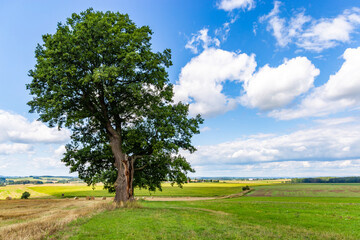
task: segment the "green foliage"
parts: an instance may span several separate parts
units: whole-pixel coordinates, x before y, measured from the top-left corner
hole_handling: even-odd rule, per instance
[[[34,69],[29,71],[29,75],[34,80],[26,86],[34,97],[29,103],[32,112],[37,112],[40,116],[40,120],[58,128],[67,127],[72,130],[71,142],[66,147],[66,151],[63,160],[73,173],[77,171],[80,178],[90,185],[101,181],[109,191],[114,191],[114,184],[117,174],[117,170],[114,165],[114,157],[109,141],[112,134],[109,129],[115,129],[121,140],[121,150],[130,157],[137,157],[135,163],[134,186],[154,190],[161,187],[161,182],[167,180],[180,185],[185,182],[187,173],[194,171],[184,157],[179,154],[180,149],[192,152],[196,150],[191,144],[191,137],[199,132],[199,126],[203,121],[200,116],[188,118],[188,106],[181,103],[176,104],[172,103],[173,87],[169,80],[166,70],[171,64],[171,52],[168,48],[162,52],[152,53],[150,40],[152,32],[148,26],[137,27],[126,14],[107,12],[97,12],[89,9],[79,14],[72,14],[65,24],[59,23],[54,34],[43,35],[43,44],[37,46],[35,54],[37,62]]]
[[[21,199],[28,199],[30,197],[30,193],[26,191],[24,192],[23,193],[21,197]]]
[[[250,187],[247,185],[243,187],[242,188],[243,191],[250,190]]]
[[[4,178],[0,177],[0,186],[4,186],[6,182],[6,178]]]

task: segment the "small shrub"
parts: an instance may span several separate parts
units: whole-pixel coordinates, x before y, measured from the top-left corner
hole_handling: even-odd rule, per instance
[[[21,199],[28,199],[30,197],[30,193],[26,191],[22,194]]]
[[[250,190],[250,188],[248,185],[243,187],[242,188],[243,191]]]

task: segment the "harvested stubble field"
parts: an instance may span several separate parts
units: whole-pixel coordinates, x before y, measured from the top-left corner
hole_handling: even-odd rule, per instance
[[[104,201],[97,199],[94,201],[90,201],[83,199],[76,200],[70,199],[29,199],[27,200],[4,200],[0,201],[0,239],[14,240],[41,239],[54,233],[64,228],[70,222],[80,217],[89,216],[93,214],[98,213],[104,210],[114,208],[108,201]]]

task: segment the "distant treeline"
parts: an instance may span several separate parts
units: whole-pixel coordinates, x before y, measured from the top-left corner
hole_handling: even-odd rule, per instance
[[[40,176],[20,177],[13,177],[9,178],[2,176],[0,178],[0,186],[10,185],[25,184],[42,184],[63,183],[78,182],[82,181],[78,178],[73,177],[69,177],[59,176],[61,177],[55,176]]]
[[[212,179],[213,180],[243,180],[245,181],[250,179],[253,180],[273,180],[284,179],[282,178],[266,177],[197,177],[194,179],[199,179],[208,180]]]
[[[15,180],[17,181],[11,180],[6,180],[5,183],[7,185],[25,184],[42,184],[47,183],[45,184],[60,183],[68,183],[73,182],[68,180],[63,180],[51,181],[51,179],[47,180],[49,181],[30,180]]]
[[[16,180],[18,181],[10,180],[6,180],[6,185],[24,184],[43,184],[43,181],[38,181],[34,180],[36,181],[28,180]]]
[[[188,179],[188,182],[212,182],[216,183],[220,182],[220,180],[210,179]]]
[[[73,179],[77,179],[77,177],[67,176],[54,176],[48,175],[38,176],[34,176],[30,175],[29,177],[36,178],[58,178]]]
[[[320,177],[316,178],[295,178],[291,179],[291,183],[360,183],[360,177]]]

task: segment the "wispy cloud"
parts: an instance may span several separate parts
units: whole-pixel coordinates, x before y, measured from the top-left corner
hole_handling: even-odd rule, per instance
[[[213,145],[197,146],[198,151],[193,154],[186,156],[194,166],[224,165],[228,169],[232,168],[228,166],[237,166],[250,165],[255,166],[259,164],[270,163],[276,162],[276,163],[293,161],[328,162],[344,160],[360,159],[360,124],[357,122],[349,122],[347,123],[339,124],[335,127],[332,125],[324,125],[320,124],[314,127],[300,130],[281,135],[277,134],[273,135],[261,135],[260,137],[252,136],[246,136],[240,139]]]
[[[197,33],[192,35],[191,39],[186,43],[185,47],[186,49],[190,49],[194,54],[197,54],[199,52],[199,48],[201,48],[205,50],[212,46],[220,47],[220,42],[217,38],[213,38],[208,35],[208,31],[210,31],[206,28],[204,28],[197,32]]]
[[[217,3],[217,7],[220,9],[227,11],[232,11],[236,9],[249,10],[253,9],[255,6],[255,1],[253,0],[221,0]]]
[[[334,18],[327,18],[315,19],[309,16],[305,15],[305,10],[303,9],[294,14],[294,16],[289,19],[284,18],[280,16],[281,12],[280,9],[281,5],[281,1],[275,1],[274,7],[270,13],[264,16],[260,17],[260,22],[267,22],[267,30],[272,33],[280,47],[284,47],[292,43],[303,49],[317,52],[321,52],[325,49],[331,48],[343,43],[349,42],[351,40],[351,36],[360,25],[360,9],[356,8],[348,9]]]
[[[0,155],[18,154],[26,153],[32,150],[32,149],[31,145],[27,144],[15,143],[11,144],[0,144]]]
[[[221,177],[225,176],[252,177],[256,176],[269,177],[307,177],[330,176],[357,176],[360,165],[360,159],[345,160],[325,161],[287,161],[263,163],[251,164],[233,165],[230,167],[226,165],[215,165],[193,166],[196,170],[195,176],[204,176]]]
[[[322,119],[318,119],[314,120],[314,122],[319,123],[323,125],[330,126],[338,125],[346,123],[354,122],[358,120],[354,117],[343,117],[345,118],[340,118]]]

